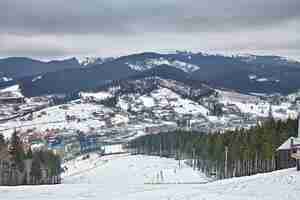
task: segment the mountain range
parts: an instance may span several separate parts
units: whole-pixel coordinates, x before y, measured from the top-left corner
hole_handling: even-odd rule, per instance
[[[84,62],[80,62],[75,58],[65,60],[57,61],[44,62],[27,58],[8,58],[0,60],[0,73],[1,87],[18,83],[21,84],[22,92],[27,96],[33,96],[57,93],[67,93],[98,88],[113,81],[151,77],[155,76],[185,82],[189,82],[195,84],[205,84],[215,88],[226,88],[236,90],[245,93],[265,93],[270,94],[275,93],[288,94],[300,88],[300,63],[277,56],[239,55],[232,56],[216,55],[212,55],[201,53],[179,52],[163,53],[148,52],[137,54],[133,54],[116,58],[102,59],[100,58],[88,59]]]

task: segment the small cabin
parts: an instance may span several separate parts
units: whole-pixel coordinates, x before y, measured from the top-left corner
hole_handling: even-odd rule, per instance
[[[293,158],[292,155],[293,154],[297,153],[297,150],[300,149],[300,138],[290,137],[289,139],[284,142],[281,146],[277,148],[276,157],[276,168],[277,170],[282,169],[291,168],[296,166],[296,159]]]
[[[298,171],[300,171],[300,116],[299,114],[298,121],[298,136],[297,138],[293,137],[291,137],[287,140],[281,145],[277,148],[276,153],[276,168],[277,170],[282,169],[295,167],[296,166]]]

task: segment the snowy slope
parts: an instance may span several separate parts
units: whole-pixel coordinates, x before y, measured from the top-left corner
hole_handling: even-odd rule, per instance
[[[300,193],[300,173],[293,169],[284,170],[275,172],[251,176],[218,181],[206,184],[144,184],[150,181],[155,183],[161,178],[159,174],[163,171],[164,182],[202,182],[208,180],[202,175],[185,166],[181,169],[178,169],[177,161],[163,158],[143,156],[133,156],[119,155],[99,158],[92,156],[90,160],[84,160],[85,164],[77,160],[77,167],[72,167],[72,163],[69,163],[69,170],[77,173],[70,174],[64,177],[64,183],[60,185],[44,186],[0,187],[0,199],[14,199],[47,200],[51,199],[62,200],[102,199],[111,200],[137,200],[141,199],[146,200],[202,200],[206,199],[219,200],[280,200],[295,200],[299,199]],[[83,168],[91,166],[89,169]],[[80,167],[85,170],[81,171]]]
[[[156,109],[163,110],[164,107],[169,107],[173,109],[176,113],[183,114],[200,114],[205,115],[209,112],[206,108],[199,104],[191,100],[182,98],[181,96],[169,89],[165,88],[160,88],[156,90],[154,90],[148,95],[143,95],[141,96],[137,94],[135,95],[127,95],[121,98],[118,105],[123,109],[127,110],[128,109],[128,105],[130,104],[132,108],[136,111],[142,110],[144,107],[149,108],[157,107],[156,108]]]
[[[3,133],[8,135],[12,133],[14,128],[20,128],[27,129],[34,128],[38,131],[44,131],[47,129],[75,129],[83,131],[87,131],[91,128],[98,128],[104,126],[106,122],[93,118],[92,112],[108,113],[112,111],[110,109],[100,105],[86,104],[82,104],[70,103],[64,105],[65,109],[60,106],[49,107],[42,110],[33,114],[33,120],[24,121],[20,119],[11,120],[4,123],[0,124],[0,130],[11,129]],[[66,122],[66,115],[75,116],[77,120]],[[123,118],[118,120],[125,119]]]
[[[0,96],[2,92],[3,93],[11,93],[9,94],[13,97],[23,97],[22,92],[21,94],[20,86],[18,85],[12,85],[14,86],[10,86],[0,90]]]
[[[296,118],[298,114],[298,112],[289,108],[293,105],[289,102],[284,102],[278,105],[271,105],[268,101],[264,100],[261,100],[259,97],[230,91],[227,91],[217,90],[219,95],[219,101],[224,104],[226,105],[231,104],[235,105],[239,108],[242,113],[247,113],[252,114],[259,117],[268,117],[269,113],[270,109],[271,110],[273,117],[277,119],[281,119],[285,120],[289,118]]]
[[[72,172],[69,174],[78,174],[64,177],[64,182],[73,184],[94,183],[98,185],[107,184],[123,187],[128,187],[132,186],[143,185],[146,183],[178,183],[207,182],[207,180],[202,173],[201,175],[188,166],[184,164],[179,169],[177,160],[147,156],[113,155],[115,156],[106,156],[97,158],[91,155],[91,159],[73,163],[67,163],[68,168],[70,168]],[[87,167],[92,166],[96,167],[95,170],[86,170],[86,172],[80,173],[76,173],[77,171]],[[77,165],[77,169],[72,166]],[[119,177],[123,177],[117,181]]]

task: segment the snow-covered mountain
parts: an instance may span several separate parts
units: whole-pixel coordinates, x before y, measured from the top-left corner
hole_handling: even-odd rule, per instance
[[[6,72],[14,68],[10,68],[5,71],[2,70],[6,81],[13,78],[15,82],[7,81],[12,84],[18,82],[22,82],[24,86],[24,95],[33,96],[55,93],[65,93],[77,91],[90,88],[96,88],[108,82],[129,79],[134,76],[144,75],[148,73],[148,75],[166,76],[170,79],[177,80],[179,76],[192,81],[196,81],[205,82],[212,87],[216,88],[218,87],[236,90],[246,93],[265,93],[269,94],[276,93],[287,94],[295,91],[300,88],[300,63],[277,56],[241,55],[232,56],[214,55],[202,53],[183,52],[175,51],[177,52],[162,53],[148,52],[124,56],[117,58],[109,58],[105,59],[97,58],[87,58],[79,64],[75,59],[62,62],[54,61],[46,63],[48,66],[56,65],[48,73],[43,67],[43,70],[24,71],[13,70],[15,74],[12,75]],[[16,59],[12,59],[0,60],[0,64],[10,63],[14,65],[22,66],[22,62],[27,65],[33,65],[31,60]],[[41,80],[34,82],[31,81],[42,73],[43,77]],[[0,87],[7,86],[6,82],[1,82]],[[59,68],[63,62],[65,67]],[[58,83],[53,86],[53,82]],[[5,67],[0,69],[6,69]]]

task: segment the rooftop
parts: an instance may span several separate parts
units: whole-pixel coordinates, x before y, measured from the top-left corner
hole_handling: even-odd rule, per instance
[[[277,151],[282,150],[290,150],[291,148],[291,142],[293,139],[293,144],[295,145],[299,145],[300,147],[300,138],[290,137],[289,139],[284,142],[281,146],[277,148]]]

